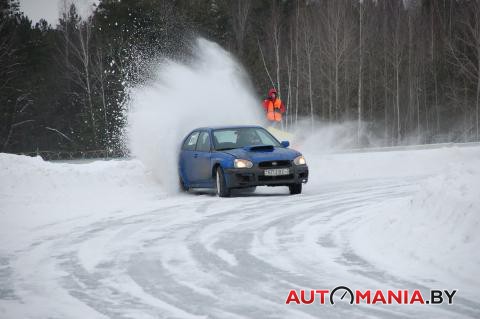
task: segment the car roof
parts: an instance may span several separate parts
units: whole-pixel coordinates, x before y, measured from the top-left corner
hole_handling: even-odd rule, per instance
[[[235,126],[218,126],[202,127],[194,129],[193,131],[204,130],[212,131],[213,130],[233,129],[246,128],[263,128],[262,126],[256,125],[237,125]]]

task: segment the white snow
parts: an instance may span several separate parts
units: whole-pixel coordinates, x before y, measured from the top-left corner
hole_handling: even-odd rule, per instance
[[[413,186],[413,192],[404,197],[381,201],[367,207],[368,211],[352,230],[349,242],[357,254],[394,274],[427,285],[431,281],[446,287],[454,283],[464,289],[463,294],[468,294],[472,297],[477,293],[480,282],[480,253],[477,252],[480,246],[480,147],[455,147],[398,151],[329,154],[311,157],[309,164],[312,168],[311,185],[315,183],[319,187],[332,183],[353,182],[360,180],[388,180],[396,180]]]
[[[390,307],[376,316],[387,316],[391,312],[404,316],[415,315],[449,317],[455,311],[474,318],[479,309],[475,302],[479,284],[480,158],[480,147],[453,147],[436,149],[384,152],[327,154],[306,156],[311,170],[310,183],[305,186],[304,194],[292,197],[280,190],[261,188],[255,195],[224,199],[203,195],[166,193],[139,160],[95,161],[75,164],[46,162],[38,158],[0,154],[0,311],[2,318],[27,317],[116,317],[122,315],[133,317],[242,316],[264,317],[274,313],[287,317],[309,317],[326,310],[329,316],[346,316],[351,310],[311,307],[286,308],[283,301],[289,288],[332,288],[340,284],[372,288],[425,288],[459,289],[457,307]],[[370,308],[355,308],[366,316],[374,316]]]
[[[412,177],[422,177],[439,174],[444,174],[453,167],[457,166],[460,168],[466,165],[474,166],[480,161],[478,147],[462,147],[458,146],[448,147],[442,147],[430,149],[423,149],[420,145],[418,150],[398,150],[373,152],[335,153],[320,154],[309,148],[302,151],[307,158],[308,164],[313,166],[313,172],[318,178],[312,179],[314,183],[321,182],[339,182],[366,179]],[[468,174],[463,177],[470,176]]]
[[[162,198],[163,191],[155,182],[151,175],[138,160],[117,160],[88,162],[77,164],[50,162],[43,161],[40,157],[29,157],[1,153],[0,158],[0,206],[1,226],[0,239],[3,246],[9,241],[17,242],[22,240],[24,235],[16,232],[29,232],[32,228],[44,226],[49,224],[85,218],[94,215],[103,217],[115,212],[138,207],[138,202],[142,201]]]
[[[467,293],[474,297],[480,285],[480,208],[480,153],[470,149],[462,155],[469,155],[459,160],[461,150],[454,149],[444,153],[444,157],[429,165],[424,164],[426,171],[430,171],[432,166],[438,169],[443,163],[443,170],[419,182],[417,191],[412,196],[399,200],[386,201],[372,210],[370,216],[361,221],[353,235],[351,241],[356,252],[398,275],[428,285],[432,280],[447,286],[455,283],[463,288],[462,293]],[[448,162],[445,157],[453,159]]]
[[[176,157],[179,147],[179,142],[187,133],[196,128],[206,126],[245,125],[258,124],[261,117],[261,100],[254,95],[247,75],[241,65],[237,63],[233,56],[215,43],[202,39],[198,39],[193,50],[195,54],[192,61],[188,64],[167,60],[156,68],[155,79],[147,85],[132,89],[128,118],[129,123],[127,136],[129,147],[133,155],[139,159],[149,168],[160,183],[169,191],[176,191],[178,178],[176,174]]]

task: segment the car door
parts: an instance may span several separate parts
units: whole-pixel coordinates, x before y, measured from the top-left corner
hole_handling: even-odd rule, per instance
[[[196,147],[196,151],[194,154],[195,168],[194,177],[197,182],[203,187],[210,187],[212,182],[211,161],[211,141],[209,132],[205,131],[202,131],[199,136]]]
[[[196,131],[190,134],[185,140],[180,154],[180,173],[185,182],[190,186],[195,183],[195,162],[196,164],[195,158],[196,150],[195,150],[198,139],[200,132]]]

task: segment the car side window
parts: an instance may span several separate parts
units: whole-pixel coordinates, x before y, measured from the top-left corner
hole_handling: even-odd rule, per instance
[[[182,147],[182,150],[187,150],[191,151],[195,150],[195,149],[199,135],[199,132],[193,132],[185,141]]]
[[[210,142],[209,133],[207,132],[202,132],[199,137],[199,140],[197,144],[196,150],[202,152],[209,152],[210,150]]]

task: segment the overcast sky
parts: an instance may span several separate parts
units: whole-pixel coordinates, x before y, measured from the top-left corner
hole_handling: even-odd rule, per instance
[[[48,22],[54,26],[56,25],[59,17],[59,13],[63,3],[65,1],[69,3],[74,2],[79,9],[80,14],[84,16],[89,14],[91,12],[92,4],[98,1],[97,0],[20,0],[20,7],[22,12],[32,20],[34,24],[42,18],[46,19]]]

